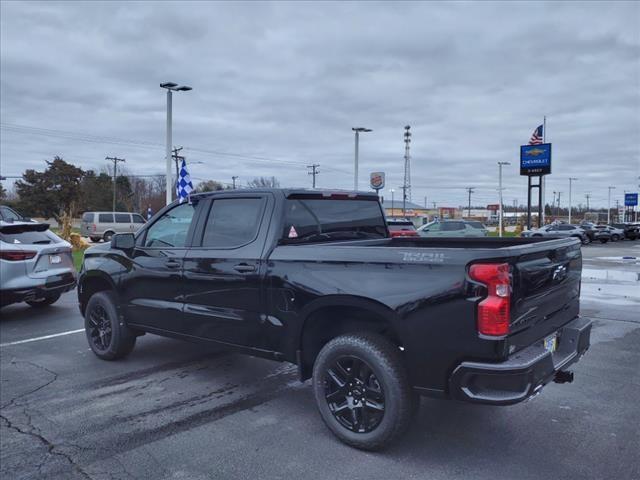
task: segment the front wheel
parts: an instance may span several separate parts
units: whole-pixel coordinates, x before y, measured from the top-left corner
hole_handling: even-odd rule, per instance
[[[125,357],[133,350],[136,340],[136,336],[118,317],[116,307],[115,293],[108,291],[100,291],[89,298],[85,312],[85,326],[86,336],[90,347],[95,355],[104,360],[114,360]]]
[[[591,241],[590,238],[585,236],[581,240],[582,245],[587,245],[592,242]],[[575,238],[579,238],[581,237],[577,237]]]
[[[600,239],[600,242],[604,244],[608,242],[608,239]]]
[[[327,343],[318,354],[313,371],[313,380],[315,400],[323,421],[338,438],[345,443],[364,450],[379,450],[394,441],[407,429],[418,402],[417,395],[412,391],[399,349],[384,337],[370,333],[341,335]]]
[[[611,240],[614,242],[616,242],[620,239],[619,235],[615,234],[611,236]]]

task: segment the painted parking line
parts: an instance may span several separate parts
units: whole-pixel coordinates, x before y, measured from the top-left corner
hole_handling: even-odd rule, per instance
[[[85,329],[80,329],[58,333],[44,336],[31,338],[12,342],[4,343],[0,344],[0,347],[4,347],[9,346],[21,344],[45,340],[57,337],[75,334],[86,331]]]

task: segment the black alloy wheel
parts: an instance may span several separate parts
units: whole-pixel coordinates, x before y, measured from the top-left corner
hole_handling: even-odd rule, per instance
[[[325,371],[325,398],[328,406],[335,419],[343,426],[352,432],[365,433],[373,431],[383,419],[385,411],[385,394],[378,380],[369,365],[362,359],[356,356],[344,356],[339,358]]]
[[[105,352],[108,350],[111,343],[112,331],[111,322],[105,309],[101,304],[94,304],[88,314],[88,335],[92,344],[98,351]]]
[[[99,291],[90,297],[85,310],[85,319],[84,324],[88,343],[95,355],[104,360],[114,360],[125,357],[133,350],[138,333],[127,326],[124,318],[120,318],[117,309],[117,297],[113,291]]]

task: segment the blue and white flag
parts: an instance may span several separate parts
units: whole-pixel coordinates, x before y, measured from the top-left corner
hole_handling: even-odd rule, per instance
[[[182,159],[182,162],[177,181],[176,188],[177,196],[180,202],[188,200],[191,192],[194,190],[193,185],[188,172],[185,159]]]

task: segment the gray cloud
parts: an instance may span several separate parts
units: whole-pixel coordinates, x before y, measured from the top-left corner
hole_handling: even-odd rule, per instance
[[[162,172],[165,104],[159,82],[171,80],[194,86],[194,91],[174,97],[174,142],[185,147],[188,160],[206,162],[192,167],[192,176],[229,182],[233,174],[246,181],[258,175],[276,175],[284,185],[310,186],[305,164],[321,163],[318,186],[348,188],[352,185],[353,139],[351,127],[363,125],[375,130],[361,140],[361,189],[365,187],[367,171],[386,170],[389,190],[402,184],[403,125],[412,124],[413,199],[454,206],[466,203],[465,185],[476,186],[475,203],[496,203],[497,161],[512,161],[512,167],[505,171],[505,200],[526,200],[526,179],[517,173],[518,148],[547,114],[549,139],[554,145],[554,173],[547,178],[549,201],[553,190],[562,190],[566,200],[569,176],[580,177],[573,190],[576,204],[590,191],[593,205],[605,205],[608,185],[616,185],[615,198],[621,199],[624,190],[637,190],[640,171],[640,4],[632,2],[511,3],[336,3],[106,2],[68,3],[4,2],[0,4],[0,114],[3,125],[23,125],[53,130],[44,132],[5,126],[0,132],[0,170],[3,175],[18,175],[26,168],[43,168],[45,159],[58,154],[86,168],[102,168],[105,155],[125,156],[129,170],[140,174]]]

